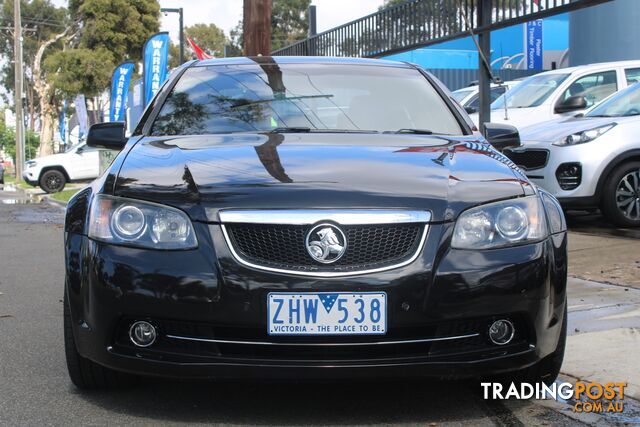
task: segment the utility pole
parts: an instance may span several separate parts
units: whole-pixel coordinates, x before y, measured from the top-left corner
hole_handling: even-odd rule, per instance
[[[491,121],[490,102],[491,104],[490,93],[490,84],[492,80],[492,75],[487,58],[490,58],[490,32],[485,30],[478,33],[478,44],[479,50],[478,54],[479,100],[479,128],[480,132],[484,132],[484,123]],[[491,24],[491,2],[488,0],[478,0],[477,28],[485,28]]]
[[[184,60],[184,36],[183,13],[183,8],[163,8],[159,9],[165,14],[165,16],[169,13],[179,13],[179,65],[183,64]]]
[[[260,55],[267,56],[271,54],[271,0],[244,0],[243,7],[243,24],[244,54],[247,56],[256,56]]]
[[[15,73],[14,103],[16,123],[16,150],[15,169],[17,182],[22,182],[22,176],[24,161],[24,122],[22,97],[23,93],[23,74],[22,41],[22,34],[20,0],[14,0],[14,51]]]
[[[317,51],[316,46],[316,39],[314,38],[317,34],[317,29],[316,6],[311,4],[308,9],[308,37],[310,38],[309,43],[309,50],[308,54],[311,56],[315,56]]]

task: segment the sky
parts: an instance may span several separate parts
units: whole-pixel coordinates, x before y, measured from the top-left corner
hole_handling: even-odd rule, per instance
[[[213,23],[222,28],[228,36],[230,29],[235,27],[242,18],[242,10],[243,0],[160,0],[161,7],[170,8],[183,7],[184,13],[185,27],[197,23]],[[313,0],[312,4],[316,6],[317,16],[317,27],[319,33],[376,11],[384,0]],[[177,14],[170,14],[166,17],[162,16],[162,30],[169,31],[172,39],[177,39],[178,29],[178,19]]]
[[[242,8],[243,0],[159,0],[161,7],[166,8],[177,8],[182,7],[184,11],[184,25],[188,26],[198,23],[213,23],[223,29],[227,35],[232,28],[242,19]],[[317,14],[317,27],[319,33],[376,11],[384,0],[312,0],[312,4],[316,6]],[[161,17],[161,30],[170,32],[171,39],[178,41],[178,14],[169,14]],[[53,3],[59,6],[66,6],[68,0],[53,0]]]

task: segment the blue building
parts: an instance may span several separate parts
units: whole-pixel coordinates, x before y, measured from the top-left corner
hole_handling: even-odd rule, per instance
[[[562,14],[550,18],[505,28],[492,32],[491,37],[491,56],[490,60],[492,67],[498,69],[503,68],[523,70],[545,70],[564,67],[568,66],[569,34],[569,14]],[[478,69],[478,56],[476,47],[470,36],[432,46],[386,56],[385,59],[414,62],[429,69]]]

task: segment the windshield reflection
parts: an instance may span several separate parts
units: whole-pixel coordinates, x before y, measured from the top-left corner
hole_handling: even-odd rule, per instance
[[[640,115],[640,83],[637,83],[619,92],[595,107],[584,116],[589,117],[608,117],[631,116]]]
[[[492,110],[504,108],[505,99],[507,99],[507,108],[526,108],[539,106],[544,103],[547,99],[555,90],[570,74],[565,74],[555,73],[551,74],[531,76],[495,100],[491,105]]]
[[[463,131],[449,108],[427,79],[415,69],[401,67],[334,64],[280,64],[272,57],[257,57],[252,64],[195,66],[186,70],[168,97],[152,127],[152,136],[210,134],[248,132],[263,132],[281,129],[306,129],[310,131],[396,131],[400,129],[425,129],[438,134],[461,135]]]

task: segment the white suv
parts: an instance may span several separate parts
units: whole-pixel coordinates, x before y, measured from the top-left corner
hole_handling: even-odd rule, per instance
[[[564,207],[583,208],[601,208],[608,219],[617,225],[639,227],[640,223],[640,83],[615,94],[583,115],[546,122],[520,129],[522,147],[505,150],[504,154],[524,170],[531,180],[556,196]]]
[[[87,146],[83,143],[73,146],[63,153],[56,154],[37,158],[26,162],[23,177],[26,182],[34,186],[39,185],[45,192],[50,193],[58,192],[63,190],[67,182],[89,180],[93,179],[99,176],[99,150]]]
[[[510,124],[518,128],[558,118],[572,116],[597,104],[612,94],[640,80],[640,61],[618,61],[620,62],[599,63],[549,71],[529,77],[497,99],[491,105],[491,118],[490,122]],[[478,126],[478,114],[473,114],[471,118]],[[504,105],[506,100],[507,107],[506,118]]]

